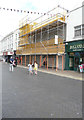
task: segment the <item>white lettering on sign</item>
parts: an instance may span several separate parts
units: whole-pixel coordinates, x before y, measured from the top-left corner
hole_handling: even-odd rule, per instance
[[[79,44],[77,45],[72,45],[71,44],[70,49],[77,49],[84,48],[84,44]]]

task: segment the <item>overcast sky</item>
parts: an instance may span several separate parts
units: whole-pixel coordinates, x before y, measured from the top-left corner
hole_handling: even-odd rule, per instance
[[[84,0],[0,0],[0,6],[1,8],[5,8],[20,10],[25,10],[33,12],[35,11],[36,12],[40,12],[44,13],[54,8],[58,5],[59,5],[69,10],[71,10],[82,5],[82,1],[84,1]],[[17,12],[9,11],[1,9],[0,12],[0,39],[4,36],[6,35],[17,28],[18,28],[19,22],[20,20],[28,14],[29,16],[29,14]],[[33,17],[33,14],[32,15]]]

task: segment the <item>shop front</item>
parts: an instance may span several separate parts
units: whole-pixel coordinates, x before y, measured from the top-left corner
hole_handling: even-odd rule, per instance
[[[8,52],[3,52],[3,56],[6,62],[9,62],[10,58],[14,53],[15,52],[10,52],[6,51]]]
[[[65,58],[65,70],[72,70],[77,71],[78,70],[78,66],[82,64],[84,64],[84,40],[79,40],[81,41],[75,41],[66,43],[65,50],[66,53]]]

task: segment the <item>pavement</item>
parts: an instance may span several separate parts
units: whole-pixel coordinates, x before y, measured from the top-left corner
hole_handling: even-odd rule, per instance
[[[48,71],[46,68],[39,68],[38,71],[50,74],[57,75],[58,76],[70,78],[78,80],[83,80],[84,78],[84,73],[80,73],[76,71],[72,71],[66,70],[63,71],[61,70],[56,71],[55,69],[50,69],[49,67]],[[28,67],[27,66],[19,65],[17,66],[23,68],[28,69]]]

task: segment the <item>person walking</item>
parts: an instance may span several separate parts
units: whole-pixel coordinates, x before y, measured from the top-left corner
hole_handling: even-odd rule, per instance
[[[35,75],[37,75],[38,65],[36,61],[34,63],[34,71]]]
[[[16,67],[17,65],[17,58],[16,56],[15,61]]]
[[[28,64],[29,69],[29,73],[33,74],[32,69],[32,65],[33,65],[30,61],[30,64]]]
[[[9,71],[12,71],[13,73],[13,64],[14,60],[12,56],[11,56],[10,60],[10,64]]]

